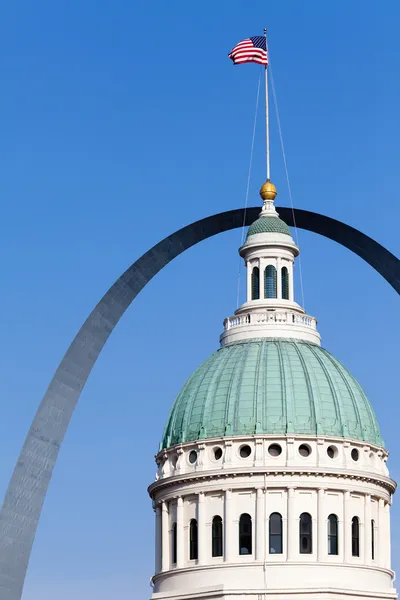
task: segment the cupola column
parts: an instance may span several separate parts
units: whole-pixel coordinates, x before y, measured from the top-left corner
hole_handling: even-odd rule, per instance
[[[198,563],[203,565],[206,560],[206,530],[205,507],[205,497],[203,492],[198,493]]]
[[[390,504],[386,502],[385,509],[385,518],[386,540],[386,562],[385,564],[386,568],[390,569],[391,567],[391,540],[390,517]]]
[[[155,574],[159,573],[161,569],[162,540],[162,512],[161,507],[158,503],[155,508],[155,569]]]
[[[161,512],[162,528],[162,568],[161,566],[163,572],[168,571],[170,567],[170,561],[169,550],[170,546],[169,531],[169,514],[167,504],[166,502],[162,502]]]
[[[294,560],[297,555],[298,551],[298,527],[296,526],[298,523],[298,519],[296,519],[295,508],[295,488],[289,487],[287,493],[287,560]]]
[[[183,511],[183,498],[178,496],[177,503],[177,517],[176,521],[177,525],[177,568],[182,568],[184,561],[184,534]]]
[[[264,559],[265,520],[264,509],[264,491],[262,488],[258,488],[256,494],[256,556],[256,560],[260,561]]]

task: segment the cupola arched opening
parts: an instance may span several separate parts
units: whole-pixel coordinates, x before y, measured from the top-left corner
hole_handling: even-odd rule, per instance
[[[282,299],[289,300],[289,275],[287,267],[282,267],[281,272],[281,287]]]
[[[215,515],[213,519],[212,524],[212,557],[218,557],[223,556],[223,524],[222,519],[219,515]]]
[[[269,554],[282,554],[283,550],[283,541],[282,520],[282,515],[276,512],[270,515],[269,522]]]
[[[247,555],[252,554],[252,519],[250,515],[245,513],[240,516],[239,525],[239,555]]]
[[[371,520],[371,559],[374,560],[375,560],[375,521],[373,520]]]
[[[268,265],[264,271],[264,297],[267,299],[273,299],[277,298],[277,273],[276,268],[272,265]]]
[[[252,300],[258,300],[260,297],[260,274],[259,269],[258,267],[254,267],[252,271],[251,278],[251,296]]]
[[[303,513],[300,515],[299,526],[299,538],[300,554],[312,554],[312,516],[308,513]]]

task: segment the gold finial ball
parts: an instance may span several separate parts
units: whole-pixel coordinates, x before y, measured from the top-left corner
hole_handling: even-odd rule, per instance
[[[277,194],[277,191],[275,186],[272,182],[268,181],[261,186],[260,193],[260,195],[263,200],[274,200]]]

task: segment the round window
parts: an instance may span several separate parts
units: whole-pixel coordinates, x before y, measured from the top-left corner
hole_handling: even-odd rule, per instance
[[[329,446],[327,449],[327,454],[329,458],[334,459],[338,455],[338,451],[336,447],[334,446]]]
[[[311,453],[311,447],[306,444],[301,444],[298,450],[300,455],[304,457],[308,457]]]
[[[273,457],[277,457],[278,456],[282,453],[282,449],[280,445],[278,444],[271,444],[268,449],[269,454]]]
[[[193,464],[197,461],[197,452],[194,450],[192,450],[189,455],[189,461],[192,465]]]
[[[251,454],[251,449],[249,445],[242,445],[239,452],[241,457],[244,458],[248,458]]]
[[[353,448],[351,452],[351,456],[354,461],[358,461],[359,459],[359,451],[355,448]]]
[[[222,456],[223,453],[221,448],[218,447],[214,449],[214,456],[215,460],[219,460],[223,457]]]

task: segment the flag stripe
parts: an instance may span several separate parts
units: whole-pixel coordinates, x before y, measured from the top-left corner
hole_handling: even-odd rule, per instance
[[[234,64],[242,64],[248,62],[254,62],[258,64],[268,65],[268,60],[266,48],[266,41],[265,37],[259,36],[245,39],[241,41],[236,45],[228,56],[232,60]]]

